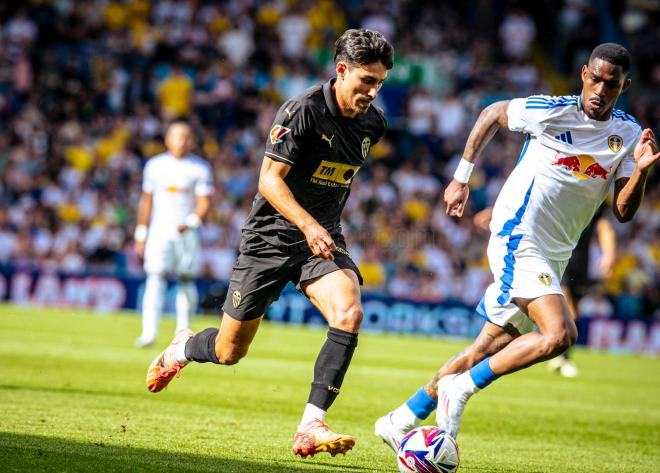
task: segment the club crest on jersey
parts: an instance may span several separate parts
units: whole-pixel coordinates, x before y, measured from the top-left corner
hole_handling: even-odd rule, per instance
[[[549,286],[552,282],[552,278],[550,274],[546,273],[543,273],[538,276],[539,281],[543,284],[547,286]]]
[[[611,150],[615,153],[616,153],[622,148],[623,142],[622,138],[618,135],[612,135],[608,137],[608,145]]]
[[[371,142],[369,137],[365,137],[362,142],[362,147],[361,149],[363,158],[366,159],[368,153],[371,145]]]
[[[233,307],[236,308],[240,305],[241,299],[241,293],[238,291],[233,291],[232,295],[232,299]]]
[[[281,125],[274,125],[270,131],[270,140],[272,144],[277,144],[283,142],[283,137],[292,130]]]

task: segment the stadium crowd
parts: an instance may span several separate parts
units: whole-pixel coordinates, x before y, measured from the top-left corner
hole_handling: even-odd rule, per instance
[[[0,263],[70,272],[142,273],[131,242],[144,160],[163,150],[164,127],[173,119],[185,118],[199,131],[200,153],[212,164],[218,188],[211,214],[202,231],[206,278],[228,279],[243,221],[250,209],[266,138],[279,103],[334,74],[331,52],[334,39],[350,26],[380,30],[396,47],[395,66],[378,99],[391,124],[386,138],[373,148],[368,167],[357,176],[342,222],[352,254],[364,276],[366,289],[408,299],[431,301],[454,299],[476,305],[491,276],[484,255],[487,237],[469,218],[451,219],[445,215],[441,192],[452,174],[471,126],[482,107],[496,100],[539,93],[559,95],[580,91],[578,72],[594,45],[607,40],[623,42],[633,54],[632,86],[617,105],[657,132],[660,128],[660,12],[655,2],[614,2],[610,11],[599,11],[590,0],[566,0],[562,2],[468,2],[285,0],[228,0],[219,2],[123,0],[66,1],[34,0],[19,7],[10,2],[0,7]],[[646,201],[631,225],[615,224],[620,248],[613,277],[595,288],[581,303],[582,315],[660,318],[660,190],[657,170],[647,186]],[[485,152],[471,182],[471,214],[491,204],[521,151],[523,136],[502,132]]]

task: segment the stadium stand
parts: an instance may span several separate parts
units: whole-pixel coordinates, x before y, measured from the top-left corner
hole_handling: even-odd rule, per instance
[[[354,257],[363,271],[367,290],[422,301],[460,300],[469,305],[476,304],[490,277],[483,254],[487,237],[467,218],[456,220],[446,218],[440,193],[453,172],[467,134],[481,107],[498,99],[541,93],[556,95],[577,92],[580,86],[571,80],[593,46],[604,40],[622,41],[633,54],[632,86],[617,105],[657,132],[660,128],[660,39],[656,30],[660,12],[651,10],[653,2],[615,2],[609,15],[597,15],[589,1],[542,2],[519,9],[516,2],[333,1],[325,0],[287,2],[231,0],[221,2],[128,0],[42,1],[0,5],[0,264],[74,272],[142,274],[131,242],[144,159],[162,150],[164,126],[174,118],[187,118],[200,132],[202,153],[212,164],[219,189],[203,237],[206,278],[225,279],[229,276],[240,229],[252,201],[266,136],[279,103],[329,75],[333,39],[348,27],[366,27],[382,31],[396,47],[397,63],[378,99],[391,124],[387,137],[372,150],[370,166],[358,178],[344,214],[344,229]],[[657,171],[647,186],[647,197],[632,225],[616,225],[620,252],[613,277],[590,294],[581,311],[621,317],[660,318],[660,189]],[[501,134],[485,153],[473,178],[469,215],[492,204],[523,145],[515,134]]]

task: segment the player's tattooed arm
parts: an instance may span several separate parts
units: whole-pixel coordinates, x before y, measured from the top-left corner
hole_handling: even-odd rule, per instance
[[[634,150],[634,156],[636,164],[635,168],[630,178],[620,178],[615,183],[615,191],[613,211],[617,219],[621,222],[628,222],[633,218],[643,199],[646,180],[649,171],[652,167],[660,158],[655,136],[650,129],[645,129],[642,134],[639,141]]]
[[[497,132],[500,127],[508,128],[508,119],[507,112],[510,101],[498,101],[485,108],[480,114],[468,137],[462,158],[470,162],[474,163],[476,159]]]
[[[508,128],[508,119],[507,112],[510,101],[499,101],[485,108],[481,113],[477,121],[473,127],[467,140],[464,151],[462,156],[462,160],[474,163],[476,159],[493,137],[500,127]],[[444,197],[447,215],[461,217],[468,199],[469,193],[469,188],[467,184],[453,179],[445,190]]]

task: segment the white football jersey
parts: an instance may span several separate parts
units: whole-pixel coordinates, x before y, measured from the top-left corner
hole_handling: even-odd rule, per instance
[[[635,166],[633,152],[642,132],[641,125],[631,116],[615,108],[609,121],[596,121],[584,114],[580,96],[533,96],[512,100],[508,108],[508,122],[510,130],[527,133],[527,139],[517,164],[501,190],[494,207],[490,229],[495,234],[503,237],[521,235],[534,242],[549,259],[562,260],[569,258],[582,232],[604,200],[613,180],[631,175]]]
[[[194,212],[196,205],[196,197],[210,195],[213,191],[212,172],[209,164],[198,156],[190,155],[177,159],[168,152],[164,152],[149,159],[144,167],[142,191],[153,195],[153,202],[150,223],[150,233],[156,227],[161,231],[170,231],[184,222],[185,217]]]

